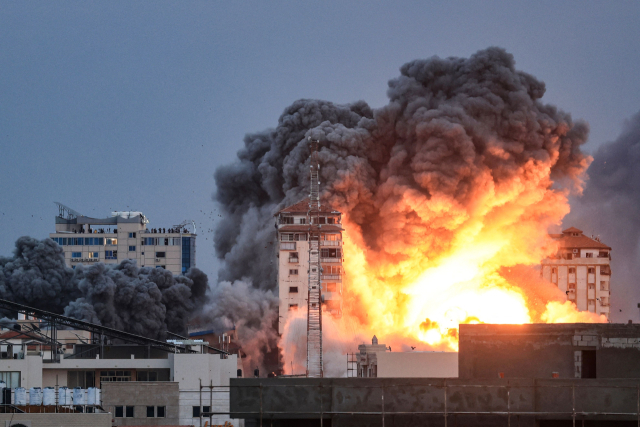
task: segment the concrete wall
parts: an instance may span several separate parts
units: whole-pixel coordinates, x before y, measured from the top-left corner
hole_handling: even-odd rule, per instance
[[[114,416],[115,421],[114,425],[120,426],[133,425],[179,425],[179,384],[175,382],[111,382],[102,384],[102,405],[104,409],[111,412]],[[115,406],[134,406],[134,418],[115,418]],[[165,406],[165,418],[148,418],[146,414],[147,406]]]
[[[557,372],[560,378],[573,378],[581,374],[580,364],[576,362],[576,352],[596,350],[596,378],[640,378],[640,325],[613,324],[529,324],[527,325],[460,325],[459,356],[459,378],[496,378],[502,372],[506,378],[551,378],[553,372]]]
[[[293,425],[270,420],[297,420],[297,425],[309,425],[308,420],[322,418],[331,420],[331,426],[383,426],[381,413],[385,413],[385,426],[445,425],[445,412],[449,426],[537,426],[540,419],[571,420],[575,410],[576,419],[637,420],[637,389],[640,385],[640,380],[520,379],[467,380],[463,379],[334,378],[313,379],[274,378],[270,379],[235,379],[231,381],[231,410],[234,417],[256,420],[262,415],[263,425]],[[617,417],[595,414],[618,413]]]
[[[43,378],[43,368],[42,358],[39,356],[27,356],[23,359],[0,359],[0,371],[7,372],[20,372],[21,383],[21,387],[28,389],[31,387],[41,387]]]
[[[111,427],[112,414],[108,413],[90,414],[74,413],[70,414],[56,413],[22,413],[10,414],[0,413],[0,426],[16,426],[21,424],[27,427],[58,427],[62,426],[69,427],[84,427],[88,426],[97,427]]]
[[[385,377],[408,378],[453,378],[458,377],[458,353],[454,352],[377,352],[377,377],[381,378]]]

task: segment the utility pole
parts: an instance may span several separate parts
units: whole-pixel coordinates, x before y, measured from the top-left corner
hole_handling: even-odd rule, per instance
[[[309,226],[309,254],[307,328],[307,377],[323,377],[322,332],[321,281],[321,266],[320,249],[321,225],[319,220],[320,210],[319,187],[319,168],[318,151],[319,141],[309,138],[311,154],[310,165],[310,194],[309,209],[307,217],[307,222]]]

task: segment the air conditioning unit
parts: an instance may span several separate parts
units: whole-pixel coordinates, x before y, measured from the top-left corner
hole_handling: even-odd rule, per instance
[[[157,262],[160,262],[162,260],[159,258],[155,258],[156,263]]]

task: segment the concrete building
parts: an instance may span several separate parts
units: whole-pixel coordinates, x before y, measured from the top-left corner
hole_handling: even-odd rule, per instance
[[[553,427],[562,426],[636,426],[640,417],[640,325],[608,324],[555,324],[491,325],[460,325],[459,378],[251,378],[231,380],[231,417],[245,419],[247,427],[261,424],[274,426],[319,425],[321,419],[330,426],[501,426]]]
[[[110,217],[101,219],[87,217],[57,202],[59,213],[55,218],[55,233],[51,233],[50,238],[63,248],[67,265],[73,268],[78,264],[86,265],[99,262],[116,264],[125,259],[137,260],[138,267],[146,267],[164,268],[176,275],[183,273],[195,266],[196,254],[196,231],[189,232],[186,227],[192,225],[185,223],[167,228],[147,229],[148,219],[140,212],[112,212]]]
[[[557,242],[558,248],[556,255],[542,261],[542,277],[554,284],[567,295],[567,299],[575,304],[579,311],[587,311],[604,315],[608,318],[610,313],[611,271],[611,248],[596,238],[591,238],[584,235],[582,230],[572,227],[565,230],[560,234],[554,234],[550,236]]]
[[[309,198],[283,209],[276,214],[279,265],[278,272],[278,285],[280,302],[279,311],[280,318],[279,325],[279,333],[283,334],[283,329],[291,310],[306,309],[306,301],[308,296],[309,270],[309,216]],[[320,255],[322,268],[321,275],[322,286],[321,293],[325,310],[335,316],[342,316],[343,268],[344,253],[342,249],[343,243],[342,238],[341,213],[323,205],[320,209],[320,215],[319,224],[321,229],[320,248]]]
[[[358,346],[359,353],[355,355],[357,378],[454,378],[458,377],[458,352],[420,351],[394,352],[384,344],[378,344],[378,338],[374,335],[371,345],[363,344]]]
[[[10,403],[16,404],[16,387],[24,388],[29,398],[31,388],[62,387],[87,389],[93,387],[103,390],[100,407],[83,408],[82,411],[98,409],[110,413],[115,421],[113,425],[203,425],[207,420],[209,425],[239,424],[227,415],[215,415],[211,412],[229,413],[229,379],[238,376],[238,357],[209,346],[206,341],[186,339],[159,341],[51,313],[0,299],[0,310],[17,310],[24,315],[37,317],[23,320],[11,330],[0,335],[0,377],[13,392]],[[78,330],[61,329],[62,324],[67,327],[74,325]],[[39,406],[40,411],[46,410],[45,406]]]

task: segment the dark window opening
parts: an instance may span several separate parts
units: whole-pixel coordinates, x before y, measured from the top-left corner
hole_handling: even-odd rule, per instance
[[[158,406],[157,408],[157,412],[156,417],[160,418],[164,418],[165,416],[165,406]]]
[[[124,415],[123,406],[116,406],[115,409],[115,417],[118,418],[122,418]]]
[[[596,373],[596,350],[582,350],[582,367],[581,378],[597,378]]]
[[[298,293],[298,287],[289,287],[289,292],[292,293]]]
[[[155,407],[153,406],[147,406],[147,417],[155,417]]]
[[[155,258],[165,258],[165,252],[156,252],[155,256],[157,257]]]
[[[126,412],[125,416],[130,418],[134,417],[134,406],[126,406]]]

